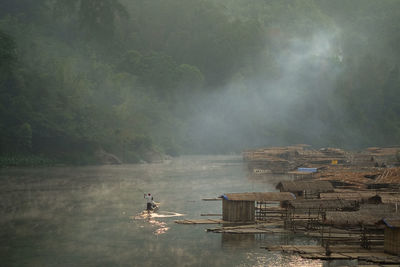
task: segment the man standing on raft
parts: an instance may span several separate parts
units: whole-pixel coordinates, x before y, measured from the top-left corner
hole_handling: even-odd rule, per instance
[[[151,194],[150,193],[146,194],[148,195],[144,194],[144,198],[146,199],[147,205],[147,212],[150,213],[150,212],[153,208],[153,198]]]

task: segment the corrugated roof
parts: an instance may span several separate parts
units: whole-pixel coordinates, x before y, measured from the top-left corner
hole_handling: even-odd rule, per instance
[[[288,192],[306,191],[323,192],[333,192],[334,189],[332,185],[329,181],[324,181],[314,180],[312,181],[283,181],[279,183],[276,187],[278,189]]]
[[[225,194],[226,198],[226,199],[230,200],[239,201],[278,201],[293,200],[296,198],[292,193],[286,192],[252,192],[248,193],[229,193]]]

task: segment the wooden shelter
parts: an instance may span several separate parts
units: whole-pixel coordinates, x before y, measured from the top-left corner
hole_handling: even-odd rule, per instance
[[[358,202],[349,200],[342,200],[338,199],[330,200],[319,200],[321,199],[309,200],[300,199],[298,200],[284,202],[290,210],[291,209],[298,211],[354,211],[358,209]]]
[[[236,201],[258,201],[269,202],[267,201],[275,202],[279,201],[292,200],[296,199],[295,195],[289,192],[251,192],[249,193],[228,193],[223,195],[223,198],[227,200]]]
[[[320,198],[326,200],[333,200],[337,199],[346,200],[351,200],[361,202],[366,201],[370,198],[375,196],[377,192],[373,191],[345,191],[343,192],[323,193],[320,194]]]
[[[222,216],[224,221],[237,222],[255,222],[255,202],[278,202],[287,200],[291,200],[296,199],[294,195],[288,192],[280,193],[282,192],[262,192],[260,193],[255,192],[251,193],[231,193],[222,195],[223,200],[222,205]]]
[[[400,255],[400,218],[395,218],[397,219],[383,219],[383,221],[386,225],[384,235],[384,252],[396,255]]]
[[[324,223],[331,225],[338,226],[357,226],[361,225],[368,226],[376,226],[383,218],[395,215],[395,211],[391,205],[361,205],[360,210],[351,212],[335,211],[330,211],[326,212]]]
[[[283,181],[279,183],[276,187],[276,189],[280,190],[280,192],[290,192],[296,195],[297,196],[302,196],[306,197],[312,195],[316,196],[320,193],[330,192],[334,192],[334,189],[331,183],[328,181],[312,180],[314,181]]]

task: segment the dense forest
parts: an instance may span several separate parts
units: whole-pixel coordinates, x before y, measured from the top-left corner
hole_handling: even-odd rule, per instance
[[[355,149],[370,146],[397,145],[400,140],[400,0],[248,0],[1,0],[0,5],[0,148],[2,164],[60,162],[89,164],[97,162],[96,151],[105,151],[118,156],[123,162],[131,163],[148,160],[155,154],[235,153],[251,147],[305,143],[317,146],[336,146]]]

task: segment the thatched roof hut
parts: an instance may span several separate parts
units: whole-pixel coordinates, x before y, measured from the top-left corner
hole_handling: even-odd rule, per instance
[[[296,210],[315,210],[328,211],[326,210],[335,211],[354,211],[358,209],[358,204],[356,201],[346,200],[340,200],[336,199],[334,200],[300,200],[288,201],[284,203],[286,204],[288,208]]]
[[[340,192],[326,193],[322,193],[320,194],[320,198],[326,200],[335,200],[333,199],[349,200],[356,201],[360,202],[365,200],[366,201],[367,199],[376,195],[376,192],[368,191],[349,191],[345,192]]]
[[[274,202],[279,201],[292,200],[296,199],[295,195],[289,192],[251,192],[249,193],[232,193],[224,194],[223,196],[226,200],[239,201],[255,201],[266,202],[270,201]]]
[[[367,202],[373,204],[396,204],[400,203],[400,194],[398,193],[379,193],[375,195],[369,198],[368,198]]]
[[[332,185],[329,181],[322,181],[316,180],[318,181],[312,180],[314,181],[283,181],[279,183],[276,187],[276,189],[280,190],[282,192],[290,192],[295,194],[299,196],[302,196],[304,192],[307,194],[313,194],[327,192],[331,192],[335,191]]]
[[[383,215],[376,214],[371,212],[371,213],[362,212],[358,211],[354,212],[341,212],[334,211],[330,212],[326,212],[326,214],[324,222],[327,224],[338,226],[342,226],[367,225],[374,225],[382,219]]]
[[[390,204],[372,204],[364,203],[360,205],[360,211],[371,212],[386,214],[392,214],[396,213],[396,209],[394,205]]]
[[[337,226],[362,225],[368,225],[373,226],[378,224],[383,218],[388,217],[392,217],[396,214],[392,207],[387,205],[362,205],[358,211],[350,212],[344,212],[330,211],[326,212],[326,216],[324,221],[325,223]]]

